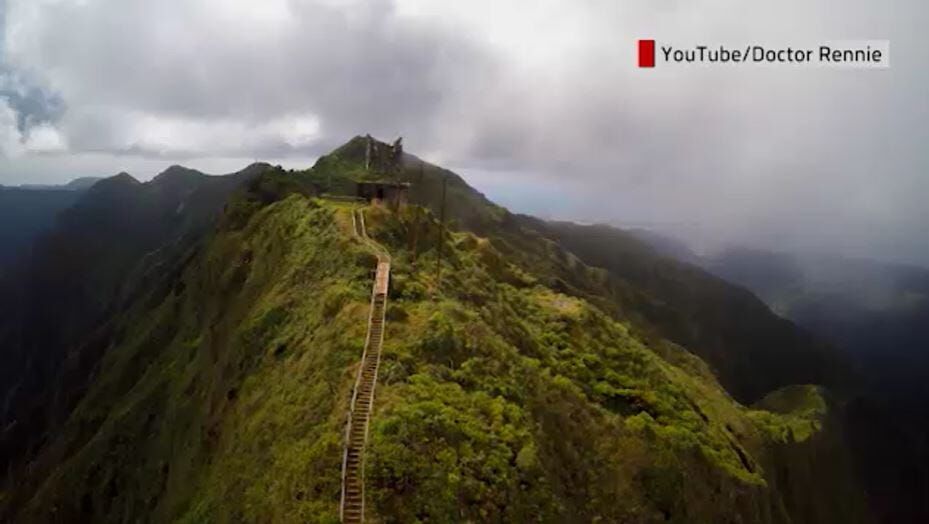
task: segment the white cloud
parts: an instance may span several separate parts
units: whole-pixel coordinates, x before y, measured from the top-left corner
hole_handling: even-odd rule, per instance
[[[30,128],[23,144],[25,151],[37,153],[59,153],[67,151],[67,146],[66,141],[58,129],[50,124],[45,123]]]
[[[64,139],[58,130],[50,124],[42,124],[31,127],[25,134],[20,129],[17,120],[17,114],[7,102],[0,99],[0,158],[7,161],[14,160],[31,153],[59,153],[67,150]]]
[[[257,151],[279,150],[286,147],[297,148],[312,146],[320,137],[319,119],[312,115],[285,116],[266,122],[252,124],[241,120],[229,119],[204,120],[193,118],[164,116],[156,114],[130,114],[122,133],[123,141],[116,146],[124,150],[145,151],[164,156],[177,155],[195,155],[204,153],[234,155]]]

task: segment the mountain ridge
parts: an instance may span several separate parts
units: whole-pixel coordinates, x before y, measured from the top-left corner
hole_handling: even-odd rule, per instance
[[[847,521],[867,520],[865,510],[847,502],[858,489],[848,471],[839,429],[829,416],[829,394],[804,386],[767,399],[781,414],[734,402],[702,360],[663,335],[655,318],[635,319],[624,290],[635,291],[636,281],[593,266],[545,235],[548,227],[494,205],[449,171],[414,160],[398,176],[411,184],[410,205],[393,211],[381,206],[366,207],[370,235],[393,254],[391,299],[371,445],[369,503],[384,521],[524,520],[532,515],[546,520],[671,521],[714,522],[726,517],[760,522],[817,521],[822,515],[840,515]],[[0,502],[7,514],[27,522],[60,519],[121,520],[127,515],[149,515],[154,520],[287,521],[336,519],[341,436],[353,373],[360,351],[373,256],[352,236],[349,203],[315,198],[318,194],[349,189],[355,177],[368,175],[351,147],[323,157],[310,170],[287,172],[273,167],[227,185],[235,188],[198,206],[175,207],[187,190],[154,192],[152,213],[136,221],[143,229],[175,215],[172,226],[126,258],[137,261],[103,273],[103,282],[122,281],[117,290],[90,298],[107,304],[104,324],[88,320],[83,337],[91,346],[71,347],[71,359],[89,361],[70,408],[63,409],[52,433],[28,446],[31,464],[13,468]],[[133,209],[126,202],[85,202],[81,210]],[[95,214],[92,221],[72,220],[69,225],[110,224]],[[819,465],[819,478],[804,470],[811,461]],[[88,268],[74,270],[85,282]]]

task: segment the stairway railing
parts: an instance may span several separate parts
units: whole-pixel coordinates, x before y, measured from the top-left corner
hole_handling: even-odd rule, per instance
[[[390,258],[386,251],[367,236],[363,212],[359,209],[352,212],[353,229],[356,235],[375,252],[378,258],[378,263],[371,295],[366,337],[361,362],[357,370],[345,428],[341,483],[340,510],[340,521],[345,521],[347,486],[348,462],[351,445],[351,430],[357,416],[364,416],[364,437],[359,461],[361,500],[361,516],[359,521],[363,519],[365,502],[364,489],[364,451],[367,443],[370,425],[370,415],[373,410],[378,372],[386,322],[387,290],[389,284]],[[379,339],[375,343],[377,353],[372,378],[370,400],[365,414],[358,414],[356,407],[359,392],[363,383],[363,375],[372,341],[372,328],[377,307],[377,299],[380,295],[384,297],[380,307],[380,326]]]

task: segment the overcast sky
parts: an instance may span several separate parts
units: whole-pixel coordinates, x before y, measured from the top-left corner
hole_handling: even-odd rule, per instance
[[[354,135],[368,132],[385,139],[403,135],[409,151],[455,169],[494,199],[514,209],[547,217],[651,226],[680,233],[700,247],[728,241],[785,249],[815,249],[929,264],[929,8],[923,0],[738,1],[708,0],[629,1],[369,0],[0,0],[0,184],[61,182],[79,176],[104,176],[125,170],[145,180],[175,162],[217,173],[233,171],[258,158],[299,168]],[[635,41],[641,37],[678,44],[804,43],[846,39],[890,39],[890,70],[777,69],[758,67],[635,67]]]

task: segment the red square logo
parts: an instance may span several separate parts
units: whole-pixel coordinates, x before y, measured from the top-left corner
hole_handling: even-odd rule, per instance
[[[655,40],[638,40],[638,64],[640,68],[651,68],[655,67]]]

